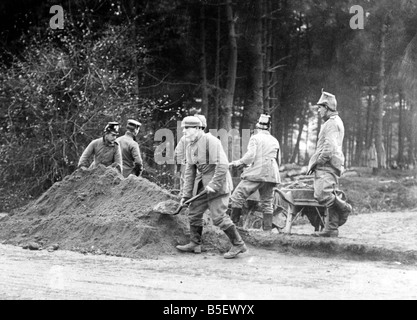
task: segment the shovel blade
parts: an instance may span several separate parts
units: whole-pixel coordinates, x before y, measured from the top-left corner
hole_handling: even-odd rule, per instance
[[[153,207],[152,212],[161,214],[170,215],[174,215],[178,214],[181,209],[178,202],[174,200],[166,200],[168,201],[164,201],[160,202]]]

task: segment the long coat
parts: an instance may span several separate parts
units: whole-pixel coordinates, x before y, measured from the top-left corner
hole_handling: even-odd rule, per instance
[[[126,131],[125,135],[117,138],[116,141],[120,145],[122,157],[123,169],[123,176],[126,177],[133,172],[132,171],[136,164],[143,165],[143,161],[140,153],[140,149],[138,143],[134,139],[133,133]]]
[[[345,131],[343,122],[336,112],[329,117],[329,119],[322,125],[319,135],[316,150],[309,162],[308,171],[315,168],[316,166],[327,165],[329,164],[341,173],[345,158],[342,149],[343,140]]]
[[[237,160],[237,164],[244,164],[248,166],[241,175],[241,179],[256,182],[263,182],[280,183],[281,181],[278,165],[280,152],[280,145],[276,138],[271,135],[269,131],[265,130],[258,130],[258,132],[251,137],[248,144],[248,149],[244,156],[239,160]]]

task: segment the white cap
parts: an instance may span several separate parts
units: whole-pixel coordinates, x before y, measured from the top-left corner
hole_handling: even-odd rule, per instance
[[[200,114],[195,114],[194,116],[200,119],[201,122],[203,127],[206,128],[207,126],[207,121],[205,116]]]
[[[268,130],[270,126],[271,119],[270,115],[262,114],[261,114],[256,125],[256,128],[261,129]]]
[[[194,116],[188,116],[184,118],[181,123],[181,127],[187,127],[185,126],[192,127],[203,127],[201,120],[198,117]]]
[[[333,110],[331,111],[336,111],[337,106],[337,102],[335,97],[336,96],[332,94],[327,92],[322,91],[322,94],[319,100],[316,104],[317,105],[324,105],[328,107],[328,109]]]
[[[127,122],[128,125],[132,125],[138,127],[140,127],[142,124],[141,123],[137,121],[132,119],[128,119]]]

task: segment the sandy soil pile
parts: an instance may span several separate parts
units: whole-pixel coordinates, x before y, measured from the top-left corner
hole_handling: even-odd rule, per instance
[[[150,258],[175,252],[175,245],[188,242],[189,225],[184,211],[178,216],[162,215],[151,211],[158,202],[179,200],[177,197],[144,178],[134,176],[124,179],[115,169],[102,166],[92,170],[78,170],[60,182],[56,183],[38,199],[0,219],[0,238],[5,243],[23,246],[38,247],[52,250],[57,248],[76,251],[138,258],[139,257]],[[205,230],[204,240],[207,248],[226,250],[227,238],[209,226]]]
[[[187,243],[189,238],[189,227],[185,209],[177,216],[159,214],[152,210],[157,204],[165,201],[175,208],[179,198],[144,178],[134,176],[124,179],[115,169],[102,166],[92,170],[78,170],[60,182],[56,183],[38,199],[8,213],[0,213],[0,242],[29,248],[54,250],[59,249],[136,258],[156,258],[168,254],[179,254],[175,248],[178,243]],[[253,226],[241,232],[242,237],[248,245],[280,251],[289,251],[317,255],[337,255],[354,257],[362,259],[383,259],[399,261],[417,262],[417,252],[414,247],[398,247],[398,243],[415,243],[405,239],[415,236],[417,192],[416,177],[395,179],[375,178],[354,177],[343,181],[343,189],[348,195],[349,200],[354,206],[354,213],[342,230],[340,238],[334,239],[321,239],[309,236],[315,230],[306,218],[294,223],[294,232],[298,225],[304,229],[291,235],[271,233],[266,233]],[[206,223],[203,234],[203,250],[222,253],[230,249],[230,242],[222,231],[212,225],[206,213]],[[396,215],[395,219],[389,215],[385,218],[380,213],[359,215],[367,206],[376,207],[382,211],[396,207],[408,212]],[[362,218],[360,223],[353,223],[355,216]],[[368,198],[377,200],[365,203],[360,202]],[[411,230],[406,231],[404,226],[410,226]]]

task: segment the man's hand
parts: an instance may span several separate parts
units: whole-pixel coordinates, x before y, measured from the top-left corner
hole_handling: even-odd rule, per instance
[[[238,161],[233,161],[229,163],[229,167],[236,167],[238,165],[237,162]]]
[[[140,176],[142,174],[143,170],[143,165],[138,163],[135,163],[133,170],[132,168],[132,173],[137,176]]]
[[[238,160],[236,160],[234,161],[230,163],[229,162],[229,167],[233,167],[238,169],[239,170],[240,170],[246,167],[247,165],[243,163]]]
[[[312,166],[307,172],[306,175],[312,175],[315,171],[316,165]]]
[[[185,202],[191,198],[186,197],[182,197],[184,198],[181,198],[180,202],[180,206],[183,206],[184,205],[184,201]]]
[[[210,186],[206,186],[206,188],[205,188],[208,194],[217,192],[212,188]]]

